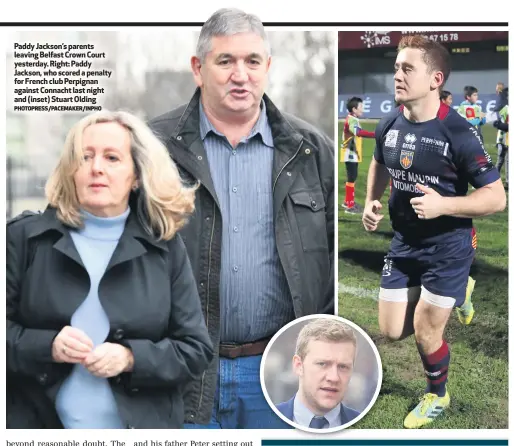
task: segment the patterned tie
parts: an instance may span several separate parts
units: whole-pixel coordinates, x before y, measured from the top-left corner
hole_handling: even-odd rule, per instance
[[[309,426],[310,428],[319,429],[324,429],[329,427],[329,423],[327,419],[324,417],[315,416],[312,419]]]

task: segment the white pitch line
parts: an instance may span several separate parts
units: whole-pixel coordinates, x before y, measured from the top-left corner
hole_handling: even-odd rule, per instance
[[[378,301],[379,292],[379,288],[371,289],[355,286],[349,286],[339,282],[338,285],[338,292],[343,293],[350,294],[355,297],[369,299],[376,301]],[[486,312],[480,312],[480,323],[487,327],[496,327],[500,324],[507,326],[508,324],[508,320],[506,317]]]
[[[371,299],[377,301],[378,301],[379,292],[379,288],[373,289],[369,289],[361,287],[355,286],[350,286],[346,285],[339,281],[338,286],[338,292],[346,293],[356,297],[363,298]]]

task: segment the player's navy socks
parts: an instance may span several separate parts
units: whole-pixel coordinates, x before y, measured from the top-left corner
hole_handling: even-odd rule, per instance
[[[450,361],[450,352],[447,343],[443,340],[441,347],[435,352],[428,355],[424,355],[419,344],[418,345],[418,349],[424,368],[425,373],[427,380],[427,384],[426,393],[434,393],[441,397],[445,395],[449,363]]]
[[[348,205],[353,206],[354,200],[355,183],[346,182],[346,190],[345,203]]]

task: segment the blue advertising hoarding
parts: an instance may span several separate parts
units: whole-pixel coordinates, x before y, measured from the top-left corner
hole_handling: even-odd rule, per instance
[[[346,101],[354,96],[360,97],[363,101],[364,113],[361,119],[379,119],[389,112],[394,108],[394,95],[390,94],[349,94],[345,95],[339,95],[338,116],[340,119],[346,117],[347,113],[346,106]],[[496,104],[496,94],[479,94],[479,98],[478,102],[482,107],[483,113],[492,112]],[[457,100],[454,95],[453,107],[457,108],[461,102],[460,96]]]

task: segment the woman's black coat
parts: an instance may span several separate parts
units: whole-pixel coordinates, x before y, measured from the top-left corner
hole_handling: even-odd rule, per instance
[[[99,286],[99,298],[110,322],[110,332],[105,342],[119,343],[131,349],[134,356],[134,370],[109,379],[120,415],[127,428],[181,428],[184,422],[182,393],[185,383],[202,375],[212,358],[213,348],[206,327],[194,278],[184,244],[178,234],[170,241],[158,241],[144,231],[134,209],[129,215],[125,228]],[[70,324],[72,315],[88,295],[90,284],[89,276],[71,238],[70,230],[56,218],[56,210],[49,207],[44,213],[16,219],[7,225],[7,428],[62,428],[54,407],[56,394],[73,366],[54,362],[51,353],[53,340],[63,327]]]

